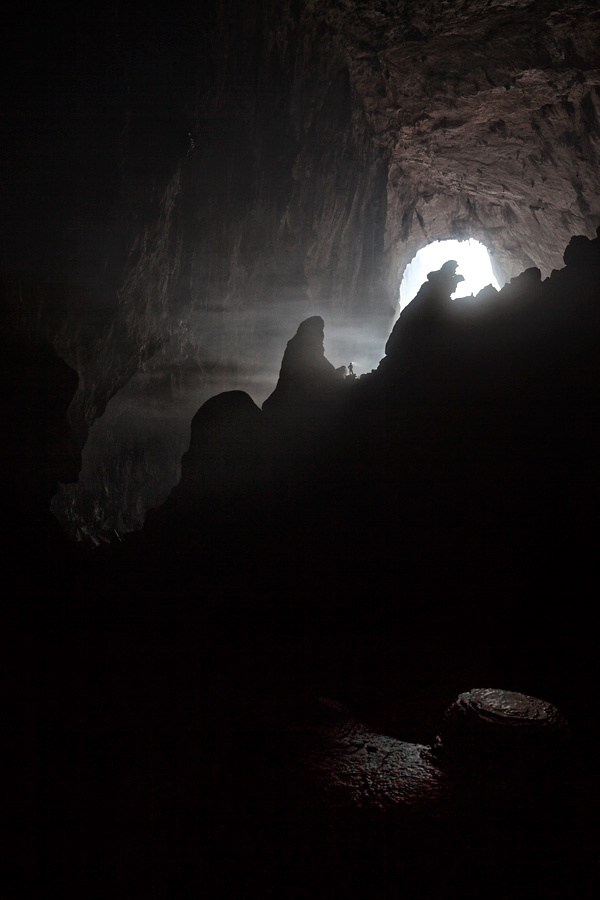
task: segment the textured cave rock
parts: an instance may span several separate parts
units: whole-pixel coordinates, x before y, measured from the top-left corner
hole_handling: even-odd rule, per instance
[[[181,483],[141,533],[75,566],[76,553],[64,554],[60,566],[42,565],[37,543],[30,546],[27,573],[14,564],[21,590],[34,588],[39,605],[32,628],[17,634],[12,654],[20,657],[15,694],[19,759],[13,762],[15,841],[29,864],[24,877],[32,895],[50,884],[69,896],[171,895],[174,885],[233,896],[250,884],[259,896],[360,897],[391,893],[449,898],[564,896],[596,897],[597,781],[594,753],[597,746],[597,648],[588,599],[595,601],[598,377],[600,238],[577,237],[565,248],[565,266],[544,281],[530,269],[476,309],[463,303],[436,311],[436,333],[410,328],[378,370],[363,378],[341,382],[324,361],[320,322],[310,322],[308,348],[289,402],[310,393],[312,365],[340,388],[339,419],[312,434],[310,464],[286,468],[290,443],[245,392],[223,393],[202,405],[195,418]],[[323,682],[361,695],[363,711],[396,706],[394,733],[347,717],[335,703],[317,711],[306,701]],[[509,684],[555,700],[557,706],[511,690],[476,690],[461,695],[445,716],[435,747],[430,710],[446,708],[457,683]],[[579,773],[570,750],[585,751],[592,764],[576,793]],[[412,741],[404,740],[402,726],[411,718],[420,724]],[[261,490],[279,470],[286,490]],[[215,477],[221,509],[205,503]],[[570,746],[562,699],[578,743]],[[74,374],[58,364],[67,384],[74,388]],[[497,670],[503,680],[469,677]],[[48,395],[39,379],[32,398]]]
[[[7,635],[9,740],[18,746],[8,769],[13,827],[8,838],[26,895],[70,897],[293,896],[546,897],[597,897],[597,645],[591,615],[596,599],[598,344],[599,19],[596,0],[435,0],[169,3],[152,15],[128,0],[106,10],[55,7],[41,25],[26,5],[12,11],[20,26],[4,29],[7,88],[2,97],[2,309],[26,334],[49,340],[68,370],[45,350],[10,363],[3,405],[16,412],[18,442],[8,443],[6,522],[26,494],[19,527],[8,539],[8,607],[21,626]],[[416,350],[345,387],[333,438],[311,440],[310,465],[301,467],[264,425],[260,404],[275,388],[282,350],[301,322],[318,315],[345,340],[334,367],[353,359],[357,333],[384,350],[395,317],[401,273],[420,245],[447,237],[476,237],[487,245],[504,291],[441,321],[435,350],[425,333]],[[391,821],[387,774],[408,763],[418,776],[441,772],[443,759],[422,751],[435,736],[421,707],[443,709],[459,689],[460,684],[504,684],[557,702],[591,765],[583,789],[592,800],[563,815],[556,779],[504,798],[503,747],[545,744],[550,777],[562,760],[562,725],[544,703],[548,730],[519,726],[517,742],[499,740],[493,723],[496,788],[479,792],[482,766],[456,765],[464,720],[469,754],[490,703],[472,698],[453,711],[441,745],[454,748],[450,822],[412,816],[410,783],[400,800],[407,819]],[[323,682],[358,690],[366,708],[396,704],[396,722],[417,721],[411,745],[375,726],[261,718],[264,690],[301,693]],[[48,539],[47,503],[58,478],[76,477],[78,451],[67,442],[64,419],[77,371],[80,382],[68,416],[80,449],[92,427],[98,431],[80,487],[64,486],[56,500],[68,519],[101,532],[132,530],[177,482],[193,414],[215,395],[197,421],[180,484],[143,532],[91,555]],[[214,466],[226,482],[239,461],[255,475],[250,498],[204,507]],[[332,782],[342,805],[322,815],[323,791]],[[13,492],[15,454],[26,487]]]
[[[258,404],[274,387],[278,358],[272,348],[306,317],[319,313],[332,325],[368,330],[383,348],[395,314],[401,273],[420,246],[445,237],[475,237],[487,245],[501,283],[533,265],[545,276],[560,266],[562,251],[573,233],[591,236],[598,220],[598,16],[595,2],[527,2],[366,3],[308,2],[252,5],[215,2],[206,10],[177,4],[148,17],[129,3],[92,23],[84,10],[58,12],[33,60],[23,44],[26,28],[8,34],[22,50],[8,72],[14,89],[6,93],[5,270],[6,305],[50,340],[81,378],[70,416],[79,445],[112,398],[113,412],[104,437],[97,437],[79,491],[58,498],[64,508],[107,503],[101,495],[124,494],[127,528],[141,523],[144,514],[126,494],[132,464],[161,481],[162,497],[177,480],[183,427],[171,404],[197,405],[219,390],[247,390]],[[150,434],[159,417],[180,434],[152,461]],[[139,434],[112,427],[129,413],[130,399],[118,396],[129,381],[137,400]],[[101,471],[109,451],[115,460],[106,476]]]
[[[600,336],[597,296],[600,238],[570,241],[564,255],[569,264],[542,282],[538,270],[528,270],[477,306],[469,297],[452,301],[434,272],[418,304],[401,314],[379,369],[356,380],[344,379],[323,356],[321,318],[305,320],[285,351],[279,385],[262,412],[243,392],[218,395],[198,412],[181,483],[153,527],[155,540],[172,541],[176,528],[184,532],[191,572],[200,544],[225,563],[234,545],[238,562],[259,591],[269,591],[269,579],[287,578],[288,605],[277,616],[310,608],[315,624],[322,617],[383,615],[390,598],[379,590],[363,609],[358,597],[389,570],[392,559],[410,590],[427,572],[461,584],[465,579],[528,578],[540,570],[568,580],[573,566],[589,566],[588,542],[598,524],[593,498],[598,437],[594,423],[599,387],[597,347]],[[196,516],[177,526],[177,509],[210,495],[213,476],[224,497],[247,477],[247,505],[242,510],[224,500],[218,528],[199,504]],[[321,591],[305,590],[303,574],[310,559],[310,568],[321,573]],[[266,552],[270,561],[267,570],[260,563]],[[541,610],[542,596],[531,603]]]
[[[389,147],[387,247],[389,256],[400,252],[449,235],[478,237],[488,246],[503,281],[521,267],[538,264],[546,273],[557,265],[570,231],[589,231],[597,214],[597,185],[594,159],[597,153],[597,90],[593,71],[598,65],[593,36],[599,23],[593,5],[514,3],[395,5],[395,10],[367,10],[361,23],[362,4],[353,4],[354,19],[341,11],[333,15],[336,25],[356,48],[351,73],[376,134]],[[377,49],[367,48],[369,28],[379,28]],[[584,58],[591,64],[586,77]]]
[[[262,836],[285,862],[281,870],[261,855],[261,863],[270,878],[282,878],[286,887],[292,871],[299,890],[324,897],[363,896],[374,890],[396,890],[411,896],[470,897],[504,897],[517,890],[522,896],[559,896],[565,885],[561,859],[576,824],[569,811],[573,754],[567,747],[540,788],[540,773],[546,762],[538,734],[547,728],[551,739],[566,722],[551,704],[513,692],[486,689],[463,693],[443,717],[447,723],[460,705],[460,715],[481,721],[494,718],[497,741],[501,729],[514,730],[516,717],[523,726],[519,744],[524,766],[518,776],[505,769],[498,792],[498,771],[477,769],[465,745],[465,776],[441,763],[431,747],[390,737],[359,723],[341,704],[322,699],[299,708],[284,704],[269,713],[270,731],[258,733],[268,749],[254,789]],[[536,814],[533,829],[521,804],[526,795],[530,803],[533,795]],[[249,856],[260,852],[248,834]],[[473,734],[473,742],[485,744],[489,736]],[[498,817],[499,793],[504,814]]]
[[[434,817],[441,815],[486,815],[482,802],[467,812],[455,795],[463,791],[462,804],[467,806],[475,800],[465,785],[472,779],[481,800],[487,797],[489,803],[500,782],[506,805],[518,806],[524,793],[537,791],[537,803],[552,805],[568,787],[573,769],[573,751],[568,723],[553,704],[516,692],[490,688],[472,690],[461,694],[443,714],[442,729],[432,747],[409,743],[377,733],[357,721],[338,704],[322,700],[296,722],[289,711],[281,724],[302,747],[293,759],[293,777],[306,781],[305,791],[298,789],[297,795],[300,803],[304,792],[314,803],[315,787],[321,793],[322,803],[333,809],[377,808],[395,812],[399,816],[422,814]]]
[[[568,725],[564,718],[552,704],[519,693],[494,689],[476,689],[460,695],[444,714],[442,730],[436,740],[436,755],[441,762],[456,766],[481,765],[509,773],[520,770],[520,777],[524,778],[523,769],[529,769],[529,777],[543,770],[549,762],[564,763],[570,742]]]

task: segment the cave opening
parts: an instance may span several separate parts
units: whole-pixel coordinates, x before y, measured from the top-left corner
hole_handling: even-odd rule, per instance
[[[410,303],[426,280],[429,273],[440,268],[446,260],[455,259],[458,264],[458,271],[464,278],[452,296],[474,296],[489,284],[499,291],[500,286],[494,274],[489,253],[484,244],[475,239],[462,240],[449,239],[432,242],[420,249],[407,266],[400,285],[399,302],[400,312]]]

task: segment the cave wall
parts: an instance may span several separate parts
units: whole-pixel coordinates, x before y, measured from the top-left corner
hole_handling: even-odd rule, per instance
[[[444,238],[477,238],[488,246],[501,283],[528,266],[539,266],[544,276],[562,265],[562,252],[572,233],[592,236],[599,216],[598,149],[600,98],[598,86],[598,13],[593,3],[517,2],[467,3],[346,4],[334,20],[351,53],[351,76],[378,141],[389,153],[386,247],[388,285],[392,292],[407,262],[422,245]]]
[[[289,300],[332,307],[345,314],[378,305],[376,264],[383,244],[386,160],[376,149],[350,81],[346,59],[323,30],[321,20],[295,3],[245,5],[215,2],[208,10],[166,7],[156,16],[140,16],[132,6],[107,17],[101,28],[71,11],[55,26],[58,49],[42,55],[49,69],[35,74],[52,78],[43,90],[31,77],[37,133],[33,135],[30,116],[19,123],[31,154],[19,175],[24,184],[32,168],[37,171],[44,205],[14,190],[13,207],[22,235],[11,243],[27,248],[17,262],[11,245],[7,266],[23,295],[23,281],[31,281],[31,316],[81,374],[81,387],[71,414],[81,441],[106,404],[168,341],[173,345],[165,357],[182,365],[200,354],[200,366],[231,366],[248,332],[255,306]],[[227,316],[219,351],[206,353],[197,319]],[[29,211],[39,218],[32,228]]]
[[[146,479],[173,483],[192,412],[210,395],[224,389],[245,388],[260,402],[273,386],[286,338],[306,316],[320,313],[341,336],[334,364],[347,363],[361,333],[382,351],[394,317],[402,273],[418,249],[434,239],[476,237],[488,246],[500,282],[535,264],[547,275],[561,265],[563,250],[573,233],[592,235],[599,219],[598,148],[600,104],[600,18],[594,2],[376,2],[313,0],[246,4],[216,0],[201,9],[178,3],[141,9],[134,1],[107,12],[63,8],[44,23],[46,35],[31,47],[26,22],[10,36],[23,51],[21,62],[7,67],[12,89],[5,97],[6,220],[3,246],[7,307],[24,328],[40,331],[81,376],[70,416],[80,446],[97,419],[79,489],[68,488],[71,516],[78,492],[98,491],[97,468],[110,454],[115,462],[102,477],[104,495],[122,489],[136,445],[146,463]],[[172,433],[172,447],[149,462],[160,432]],[[140,524],[138,509],[124,525]]]
[[[162,484],[158,494],[145,502],[159,502],[179,478],[179,461],[189,436],[189,423],[197,407],[211,395],[225,389],[246,388],[261,402],[272,390],[289,330],[315,310],[359,328],[367,322],[378,346],[370,363],[376,366],[393,318],[394,299],[389,297],[380,272],[384,240],[387,166],[385,155],[376,148],[350,81],[346,61],[317,21],[302,22],[298,9],[266,4],[233,12],[228,4],[216,4],[212,21],[195,15],[209,55],[199,76],[180,85],[187,96],[188,129],[162,181],[138,172],[134,150],[144,142],[132,139],[133,119],[129,121],[122,157],[129,183],[145,179],[151,198],[139,196],[138,231],[133,230],[121,275],[113,318],[99,340],[95,335],[93,352],[79,343],[75,367],[88,373],[70,412],[82,437],[99,414],[103,416],[88,440],[80,488],[64,488],[56,506],[64,521],[99,516],[97,526],[107,531],[110,518],[121,529],[141,524],[145,510],[134,504],[129,519],[119,511],[132,474],[132,447],[136,445],[143,483]],[[157,416],[172,439],[167,466],[155,424]],[[69,356],[68,329],[63,329],[61,352]],[[117,482],[120,496],[109,497]]]

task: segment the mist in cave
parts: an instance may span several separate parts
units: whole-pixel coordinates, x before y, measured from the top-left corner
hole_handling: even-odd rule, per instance
[[[280,2],[139,3],[126,0],[106,7],[61,4],[41,18],[23,3],[4,30],[1,163],[2,417],[3,602],[7,617],[8,848],[23,896],[131,900],[247,896],[354,900],[373,895],[448,899],[597,897],[599,688],[595,614],[600,382],[600,21],[596,2],[284,0]],[[464,279],[453,293],[443,263],[454,258]]]

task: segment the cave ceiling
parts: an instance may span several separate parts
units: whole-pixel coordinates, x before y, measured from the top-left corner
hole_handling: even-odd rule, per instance
[[[386,246],[405,260],[407,247],[446,237],[478,236],[489,246],[504,280],[526,265],[538,265],[545,274],[562,263],[562,250],[571,232],[589,233],[599,217],[598,147],[600,100],[600,11],[594,3],[548,3],[516,0],[512,2],[331,3],[326,17],[347,54],[350,77],[377,142],[388,154]]]
[[[488,246],[500,282],[533,265],[545,276],[562,265],[562,254],[572,234],[593,235],[600,220],[600,11],[596,0],[471,0],[383,2],[351,0],[265,0],[257,5],[221,0],[200,6],[179,2],[142,8],[132,0],[104,13],[61,6],[32,45],[26,22],[7,36],[13,45],[4,105],[5,220],[3,250],[15,307],[47,335],[81,380],[70,416],[80,443],[112,399],[130,393],[121,418],[159,394],[165,408],[184,399],[185,416],[219,389],[271,389],[286,341],[307,315],[322,314],[328,326],[348,320],[368,327],[381,355],[397,309],[401,274],[419,248],[436,239],[476,237]],[[346,362],[353,345],[346,343],[333,363]]]
[[[5,98],[7,138],[15,131],[10,211],[20,220],[7,238],[11,254],[19,240],[45,246],[63,294],[79,290],[80,300],[66,306],[72,320],[63,330],[62,349],[78,370],[89,365],[88,346],[82,356],[69,347],[69,334],[90,345],[104,332],[94,356],[103,357],[99,370],[116,372],[88,404],[87,419],[175,332],[190,310],[239,309],[286,295],[341,313],[385,314],[396,307],[402,272],[419,247],[436,239],[474,237],[487,244],[501,282],[534,264],[546,275],[562,264],[563,250],[573,233],[593,234],[600,218],[600,11],[596,3],[543,0],[433,0],[394,2],[314,0],[246,4],[216,0],[200,10],[187,2],[141,8],[132,0],[103,17],[65,7],[48,25],[48,39],[10,70],[14,91]],[[223,345],[225,357],[235,349],[236,339]]]

